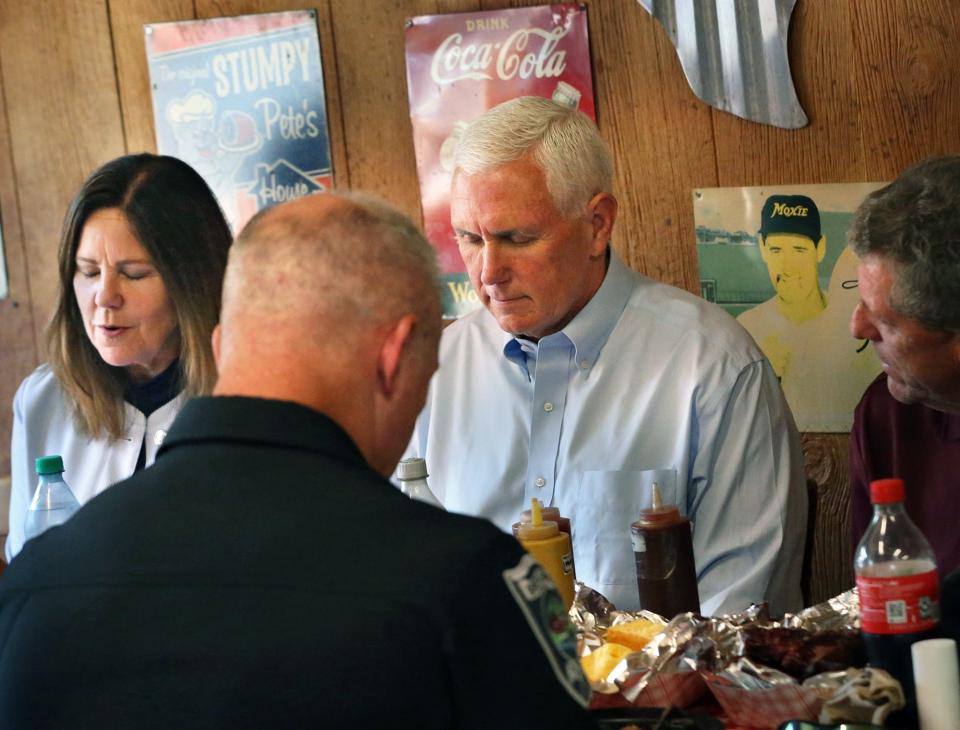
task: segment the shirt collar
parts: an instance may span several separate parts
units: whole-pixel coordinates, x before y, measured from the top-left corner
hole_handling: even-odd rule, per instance
[[[573,345],[579,372],[585,375],[593,365],[622,313],[633,289],[630,271],[611,246],[608,267],[601,286],[584,307],[562,331],[549,337],[561,335]],[[504,333],[503,353],[506,358],[525,369],[529,375],[527,356],[536,357],[538,345],[521,341],[508,333]]]
[[[581,373],[586,373],[595,362],[616,324],[619,320],[633,289],[633,283],[630,270],[625,266],[611,246],[608,268],[602,285],[587,304],[564,329],[563,333],[570,339],[575,349],[577,362]]]
[[[515,337],[509,333],[503,332],[504,339],[503,354],[507,359],[525,371],[528,381],[531,377],[531,372],[528,363],[529,359],[535,361],[538,353],[538,343],[521,338]]]
[[[293,402],[266,399],[231,396],[216,396],[190,399],[176,418],[158,452],[158,456],[182,444],[199,442],[244,443],[260,446],[275,446],[323,453],[339,460],[362,465],[366,464],[364,457],[347,433],[334,421],[322,413]]]
[[[179,361],[175,359],[164,371],[144,383],[129,383],[124,390],[124,400],[147,416],[149,416],[161,407],[175,398],[181,390],[181,371],[179,365]]]

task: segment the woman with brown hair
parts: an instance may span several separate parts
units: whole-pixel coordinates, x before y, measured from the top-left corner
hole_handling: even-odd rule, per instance
[[[66,480],[81,505],[112,484],[151,464],[168,428],[187,397],[210,392],[216,376],[210,337],[218,318],[221,288],[231,234],[215,198],[199,174],[179,159],[145,154],[123,156],[102,166],[86,180],[67,211],[60,244],[58,303],[47,333],[49,359],[22,382],[14,399],[11,496],[6,556],[8,561],[22,549],[24,521],[36,480],[33,468],[35,458],[56,453],[63,457]]]

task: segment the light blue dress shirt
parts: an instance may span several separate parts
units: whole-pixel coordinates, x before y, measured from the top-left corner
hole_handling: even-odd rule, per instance
[[[673,287],[651,281],[628,269],[612,251],[607,274],[598,292],[563,330],[533,343],[504,333],[486,309],[471,313],[444,330],[439,366],[407,454],[426,458],[432,489],[450,511],[487,517],[506,532],[534,496],[571,519],[577,577],[624,609],[637,609],[639,601],[629,527],[650,500],[650,483],[657,481],[666,502],[677,504],[694,524],[694,545],[702,610],[706,615],[739,611],[754,601],[768,600],[774,613],[798,609],[802,602],[799,585],[806,524],[805,474],[798,433],[773,371],[747,333],[718,307]]]

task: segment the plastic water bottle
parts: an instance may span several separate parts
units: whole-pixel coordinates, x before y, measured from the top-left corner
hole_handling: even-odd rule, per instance
[[[891,716],[891,724],[916,726],[916,711],[911,654],[911,644],[934,637],[939,619],[939,583],[934,554],[929,543],[909,517],[904,507],[904,482],[898,478],[873,481],[870,486],[871,501],[874,506],[873,518],[857,547],[854,566],[860,607],[861,630],[870,664],[884,669],[901,682],[907,703],[902,717]]]
[[[39,478],[38,484],[27,512],[24,529],[26,541],[35,537],[51,527],[65,522],[81,507],[63,478],[64,466],[60,455],[38,457],[35,462],[35,468]]]
[[[401,492],[413,499],[425,502],[443,510],[443,506],[430,489],[427,482],[428,475],[424,458],[409,458],[403,460],[398,464],[397,477],[400,482]]]

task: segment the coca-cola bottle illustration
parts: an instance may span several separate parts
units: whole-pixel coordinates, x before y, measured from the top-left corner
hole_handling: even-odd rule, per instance
[[[904,507],[904,482],[900,479],[884,479],[871,482],[870,493],[875,515],[856,548],[854,565],[860,608],[861,629],[870,664],[884,669],[898,679],[903,687],[907,705],[900,718],[892,717],[892,725],[916,726],[916,712],[911,653],[912,643],[935,637],[939,616],[939,584],[934,554],[929,543],[909,517]]]

